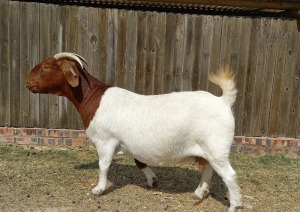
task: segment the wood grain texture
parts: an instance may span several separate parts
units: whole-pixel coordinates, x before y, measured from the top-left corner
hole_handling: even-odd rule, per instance
[[[107,84],[114,85],[142,94],[160,94],[179,91],[206,90],[216,95],[222,95],[219,87],[209,82],[207,78],[209,72],[214,72],[224,65],[230,65],[236,74],[236,82],[238,93],[234,111],[236,119],[236,135],[259,136],[277,136],[300,137],[300,84],[300,35],[297,31],[297,24],[294,20],[216,16],[121,10],[22,2],[0,1],[0,126],[18,126],[56,128],[69,128],[82,129],[83,125],[74,106],[63,97],[32,94],[25,89],[26,77],[30,69],[46,57],[62,51],[75,52],[83,56],[89,62],[87,68],[91,74]]]

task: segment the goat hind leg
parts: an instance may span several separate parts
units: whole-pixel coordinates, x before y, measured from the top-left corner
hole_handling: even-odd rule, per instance
[[[240,192],[240,188],[238,184],[237,183],[236,177],[236,173],[231,166],[229,162],[230,161],[224,161],[221,163],[211,163],[212,167],[223,180],[227,186],[230,198],[230,207],[228,210],[229,212],[233,212],[237,210],[242,208],[242,203],[241,201],[242,197]]]
[[[201,199],[199,200],[206,198],[209,193],[210,184],[212,176],[213,170],[210,164],[208,163],[207,163],[203,165],[199,163],[200,167],[201,165],[203,166],[202,171],[202,175],[200,183],[197,189],[196,189],[194,194],[196,199]]]
[[[136,159],[134,159],[135,163],[136,163],[137,167],[143,171],[147,179],[147,183],[149,187],[157,187],[157,178],[155,174],[147,165],[147,164],[141,162]]]

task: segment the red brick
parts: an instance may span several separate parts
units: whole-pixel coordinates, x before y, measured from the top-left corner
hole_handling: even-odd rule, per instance
[[[0,135],[6,135],[4,136],[10,135],[14,135],[14,128],[4,127],[0,127]]]
[[[48,137],[46,138],[44,138],[44,144],[47,145],[63,145],[63,138]]]
[[[14,143],[14,136],[1,136],[0,134],[0,143]]]
[[[45,136],[48,137],[68,137],[68,130],[62,129],[46,129],[45,132]]]
[[[26,144],[24,145],[33,144],[39,144],[39,138],[37,137],[16,137],[15,140],[17,144]]]
[[[278,139],[277,139],[275,140],[274,141],[274,145],[277,146],[282,146],[282,140]]]
[[[250,143],[249,141],[250,145],[251,145],[255,146],[256,144],[256,138],[250,138]]]
[[[234,142],[232,143],[236,144],[240,144],[245,143],[245,137],[243,136],[235,136],[234,138]]]
[[[76,147],[81,146],[85,146],[87,142],[87,139],[83,138],[64,138],[64,144],[68,146],[72,146]]]
[[[16,133],[17,135],[22,137],[25,136],[40,137],[45,136],[45,129],[43,128],[21,128],[17,130],[16,129]]]
[[[85,132],[85,130],[69,130],[69,136],[67,137],[76,138],[87,138],[87,136]]]

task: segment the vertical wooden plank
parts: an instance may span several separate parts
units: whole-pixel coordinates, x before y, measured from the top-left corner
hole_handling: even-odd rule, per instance
[[[10,2],[9,9],[9,33],[10,41],[9,46],[10,52],[9,50],[10,64],[10,76],[9,80],[10,92],[10,119],[9,126],[18,126],[20,122],[20,115],[19,117],[20,111],[20,68],[19,70],[20,64],[20,20],[19,13],[14,12],[19,10],[19,2]]]
[[[10,100],[10,82],[9,78],[10,72],[10,67],[9,60],[10,62],[9,51],[9,38],[10,40],[9,31],[9,13],[10,11],[8,2],[4,1],[0,1],[0,29],[1,27],[0,34],[0,70],[1,68],[0,75],[0,86],[1,84],[0,93],[0,126],[9,126],[10,124],[10,108],[9,104]]]
[[[115,85],[115,74],[116,68],[117,54],[117,35],[118,17],[117,10],[113,9],[112,10],[108,10],[108,29],[107,34],[108,32],[107,39],[107,66],[106,82],[111,85]]]
[[[289,50],[288,54],[292,57],[296,58],[295,59],[295,63],[294,67],[290,67],[293,71],[290,77],[292,81],[291,82],[291,102],[289,118],[289,123],[287,131],[287,134],[291,136],[289,137],[300,138],[300,36],[298,32],[297,32],[295,36],[297,40],[298,39],[296,47],[294,51],[293,50]],[[295,24],[296,26],[296,21],[294,21],[293,26],[296,30]]]
[[[78,37],[78,42],[77,53],[85,58],[89,59],[90,57],[90,53],[89,48],[88,48],[90,44],[89,35],[89,13],[90,13],[92,8],[84,7],[78,7],[77,17],[78,29],[79,34]]]
[[[175,36],[176,32],[176,27],[177,23],[176,16],[175,14],[167,14],[166,21],[166,26],[165,43],[164,50],[165,48],[165,52],[164,59],[165,57],[164,64],[164,68],[165,72],[164,83],[163,93],[166,93],[174,90],[172,85],[173,79],[173,64],[174,56],[173,58],[174,52],[174,46],[176,38]]]
[[[259,29],[257,32],[258,36],[256,53],[257,55],[256,64],[253,69],[254,75],[252,84],[256,85],[254,86],[252,92],[251,111],[250,118],[251,116],[250,124],[251,134],[257,136],[263,136],[265,129],[261,123],[263,119],[267,113],[262,113],[264,108],[268,108],[268,102],[264,99],[265,87],[265,83],[267,79],[266,76],[266,72],[264,68],[265,66],[265,59],[268,53],[266,51],[269,40],[270,29],[268,31],[270,24],[270,19],[261,18]]]
[[[81,17],[79,13],[79,8],[76,6],[70,6],[67,11],[66,18],[66,26],[65,42],[66,46],[65,47],[66,51],[71,52],[78,52],[79,48],[79,44],[80,28],[79,30],[80,24],[80,19]],[[68,128],[72,129],[76,129],[78,126],[78,119],[79,115],[74,106],[69,100],[67,103],[67,120],[68,120],[67,124]]]
[[[30,56],[30,32],[31,28],[30,27],[30,21],[29,23],[31,12],[31,7],[28,3],[24,3],[20,2],[20,31],[22,32],[22,36],[20,36],[20,91],[20,121],[19,126],[29,126],[31,125],[31,121],[29,116],[30,110],[30,102],[29,93],[30,93],[26,88],[26,79],[28,74],[31,69],[29,62],[31,57]]]
[[[210,20],[212,27],[210,44],[209,61],[210,61],[209,66],[209,72],[217,72],[220,66],[220,54],[222,42],[222,31],[223,21],[222,17],[218,16],[213,16]],[[208,86],[207,90],[212,93],[216,95],[218,94],[220,88],[216,85],[210,82],[209,82],[207,87],[204,83],[201,88],[206,89]],[[205,84],[206,83],[208,79],[207,78],[208,76],[206,72],[206,82],[202,79],[201,79]],[[200,89],[200,85],[199,84],[198,89]],[[203,38],[204,40],[207,38]],[[198,71],[202,71],[204,70],[200,70]],[[208,47],[205,48],[208,49]],[[201,78],[203,78],[202,75]],[[204,37],[204,32],[203,35]]]
[[[203,33],[202,32],[202,24],[203,20],[202,16],[197,15],[196,17],[195,15],[195,26],[194,24],[195,30],[194,32],[195,36],[195,49],[193,55],[194,53],[194,60],[192,68],[192,76],[191,89],[194,90],[198,90],[199,88],[200,74],[201,73],[200,66],[200,62],[202,61],[199,61],[200,56],[202,53],[202,49],[201,51]]]
[[[187,15],[177,14],[176,17],[177,21],[176,25],[176,29],[174,49],[174,54],[173,77],[173,90],[170,91],[180,91],[182,77],[182,73],[183,53],[182,48],[183,50],[184,40],[184,22],[185,16],[189,16]]]
[[[65,52],[69,51],[66,39],[67,41],[69,23],[68,20],[69,20],[68,15],[68,7],[62,7],[61,10],[59,18],[60,25],[59,32],[59,49],[61,52]],[[68,117],[69,119],[68,112],[68,100],[64,97],[60,97],[58,98],[58,102],[59,112],[58,110],[59,116],[58,114],[59,122],[59,127],[62,128],[68,128]]]
[[[136,83],[135,79],[136,73],[137,53],[137,12],[131,11],[127,12],[129,13],[126,22],[127,20],[126,26],[127,24],[126,37],[126,46],[125,71],[126,73],[125,86],[128,90],[133,91],[135,90],[135,83]]]
[[[61,40],[61,26],[60,17],[61,9],[62,7],[55,5],[49,5],[49,11],[50,15],[49,26],[50,31],[48,33],[50,34],[49,41],[49,49],[46,57],[52,55],[54,55],[60,52],[62,47]],[[51,128],[57,128],[59,125],[59,97],[58,97],[54,95],[50,95],[48,96],[49,102],[49,112],[48,127]]]
[[[299,39],[296,23],[295,21],[286,20],[283,24],[287,25],[288,30],[286,36],[287,37],[286,50],[284,66],[283,71],[281,92],[280,96],[281,96],[279,108],[279,113],[281,117],[280,120],[279,131],[276,133],[280,136],[291,137],[295,137],[297,136],[294,129],[297,124],[294,123],[296,114],[295,100],[300,99],[299,84],[298,82],[298,87],[295,81],[295,77],[297,69],[296,68],[296,58],[297,48],[299,48]],[[300,131],[299,127],[297,131]]]
[[[40,50],[40,35],[39,31],[40,27],[40,20],[39,11],[40,5],[38,4],[30,4],[30,14],[31,14],[35,13],[39,15],[34,16],[30,15],[28,20],[29,28],[29,59],[30,57],[29,61],[30,70],[41,61]],[[27,127],[37,127],[39,126],[40,116],[39,117],[40,111],[39,103],[40,95],[38,94],[34,94],[28,91],[29,93],[29,114],[30,126]]]
[[[270,111],[269,128],[269,135],[273,137],[274,136],[278,136],[279,129],[281,121],[280,119],[281,115],[280,116],[279,111],[282,95],[281,97],[281,92],[284,74],[283,72],[285,63],[285,59],[287,52],[287,47],[286,45],[288,37],[287,38],[288,29],[289,31],[288,26],[284,24],[283,20],[277,20],[279,25],[279,29],[278,46],[276,58],[275,63],[276,63],[274,71],[274,76],[272,94],[272,98]]]
[[[125,81],[125,77],[126,69],[125,71],[126,65],[125,67],[126,55],[126,45],[127,45],[126,41],[127,21],[126,22],[127,16],[127,11],[122,10],[118,10],[118,24],[117,29],[118,27],[117,34],[117,49],[116,53],[117,57],[116,60],[116,64],[115,77],[116,77],[115,81],[115,85],[119,87],[124,87]]]
[[[200,63],[200,68],[199,66],[200,75],[200,79],[199,90],[203,90],[207,91],[208,89],[208,74],[210,70],[213,71],[217,71],[215,70],[211,70],[210,66],[212,61],[210,56],[211,52],[212,45],[214,21],[212,16],[203,16],[202,27],[202,34],[200,58],[199,57]],[[214,64],[211,65],[214,67]]]
[[[192,82],[191,84],[192,78],[193,67],[195,60],[195,53],[194,55],[195,49],[195,39],[196,35],[195,30],[195,21],[196,17],[197,16],[194,15],[190,16],[185,16],[184,37],[183,58],[182,76],[183,76],[180,90],[185,90],[183,91],[192,90]]]
[[[228,65],[230,66],[230,67],[234,72],[237,75],[239,71],[238,68],[239,68],[238,65],[240,58],[241,51],[245,51],[245,49],[241,50],[240,48],[241,42],[245,42],[244,37],[245,36],[246,36],[244,32],[242,32],[242,25],[243,23],[242,18],[235,18],[237,17],[233,18],[234,22],[233,21],[234,26],[231,27],[231,36],[230,40],[231,45],[230,50],[231,48],[230,55],[230,61]],[[237,98],[235,103],[233,106],[233,110],[235,118],[237,119],[237,116],[239,112],[240,108],[237,107],[238,104],[237,103],[239,100],[239,95],[237,95]],[[238,128],[236,124],[236,133]],[[241,38],[241,33],[244,36],[242,37]]]
[[[105,80],[109,78],[107,77],[106,76],[108,71],[112,71],[110,70],[108,70],[108,54],[107,49],[109,48],[108,35],[108,28],[109,24],[108,15],[108,10],[106,9],[99,9],[99,17],[95,20],[99,20],[97,28],[99,28],[99,32],[98,36],[99,36],[98,42],[99,56],[97,60],[99,60],[99,71],[98,75],[100,80],[104,82],[108,83],[110,82]]]
[[[164,93],[164,83],[165,71],[166,71],[164,66],[165,48],[164,50],[166,39],[165,41],[166,29],[166,13],[158,13],[157,16],[157,22],[155,32],[155,46],[156,50],[155,61],[155,68],[156,72],[155,77],[155,81],[154,94],[160,94]]]
[[[250,45],[249,52],[250,50],[249,57],[249,61],[248,59],[249,65],[247,71],[247,83],[245,93],[246,97],[244,101],[244,107],[243,126],[244,134],[247,136],[254,136],[253,131],[251,128],[251,120],[256,119],[257,117],[255,113],[254,116],[251,116],[252,107],[254,99],[253,100],[255,86],[254,83],[256,67],[257,63],[258,51],[259,47],[258,46],[260,37],[259,36],[260,24],[261,20],[259,19],[253,19],[253,24],[251,30],[251,36]]]
[[[90,41],[89,47],[90,55],[88,59],[89,67],[87,67],[88,71],[94,76],[100,80],[100,81],[105,82],[105,78],[107,66],[106,62],[107,62],[106,46],[107,40],[107,10],[95,8],[89,8],[89,10],[88,15],[89,15],[88,19],[89,43]]]
[[[237,67],[235,71],[236,71],[236,86],[238,90],[237,97],[237,99],[235,105],[236,131],[236,135],[244,135],[245,132],[243,128],[243,122],[247,115],[244,111],[244,107],[246,99],[247,77],[248,73],[250,48],[250,41],[252,38],[251,30],[252,28],[253,20],[249,18],[241,18],[243,19],[241,23],[241,32],[237,38],[237,39],[241,40],[239,47],[239,57]]]
[[[41,4],[40,7],[40,15],[39,13],[40,19],[40,31],[39,29],[40,38],[39,43],[40,41],[40,61],[49,56],[49,54],[51,47],[51,35],[50,33],[52,29],[51,28],[51,22],[48,21],[51,19],[51,12],[50,5],[46,4]],[[41,94],[39,100],[39,127],[43,127],[48,128],[49,126],[49,95],[47,94]]]
[[[270,109],[271,105],[273,88],[274,72],[276,64],[276,55],[278,50],[279,28],[279,22],[276,20],[272,19],[270,22],[270,31],[267,46],[265,52],[266,56],[265,61],[266,59],[265,66],[263,75],[264,91],[264,96],[262,101],[264,101],[266,106],[265,108],[262,108],[261,114],[263,114],[263,116],[260,120],[262,134],[269,136],[269,123]]]
[[[145,79],[146,63],[145,65],[146,57],[146,51],[147,47],[146,36],[148,32],[146,26],[148,17],[148,13],[138,13],[138,20],[137,39],[137,44],[138,42],[137,49],[137,54],[140,56],[137,58],[136,75],[136,79],[135,86],[136,84],[135,90],[137,93],[144,94],[145,83]]]
[[[146,28],[147,26],[147,31],[152,33],[150,33],[146,34],[146,39],[147,45],[146,52],[145,71],[145,86],[144,91],[143,93],[147,95],[153,94],[154,90],[154,76],[156,72],[155,67],[155,53],[156,55],[155,41],[156,37],[155,30],[157,24],[156,20],[156,13],[152,12],[149,12],[147,23]]]

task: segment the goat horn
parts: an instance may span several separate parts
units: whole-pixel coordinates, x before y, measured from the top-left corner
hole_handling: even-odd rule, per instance
[[[56,60],[62,58],[67,58],[72,59],[76,61],[80,64],[81,68],[83,68],[83,66],[82,61],[86,63],[84,64],[87,64],[86,60],[81,56],[77,54],[66,52],[61,52],[63,53],[59,53],[55,55],[54,56],[54,57]]]

